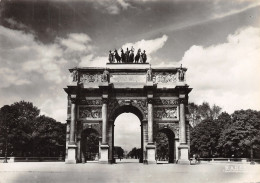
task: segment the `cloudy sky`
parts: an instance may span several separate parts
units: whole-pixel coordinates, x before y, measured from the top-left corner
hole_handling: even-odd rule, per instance
[[[68,69],[77,66],[104,66],[110,49],[133,46],[137,48],[142,48],[146,50],[151,64],[164,66],[181,64],[188,68],[187,76],[188,83],[193,89],[190,95],[190,101],[200,104],[204,101],[221,106],[223,110],[231,113],[235,110],[252,108],[260,111],[260,20],[259,16],[260,10],[260,0],[173,0],[169,1],[143,0],[102,0],[98,1],[92,0],[51,0],[47,1],[43,0],[0,0],[0,106],[22,100],[30,101],[40,108],[43,113],[65,123],[66,118],[66,95],[63,90],[68,80]]]

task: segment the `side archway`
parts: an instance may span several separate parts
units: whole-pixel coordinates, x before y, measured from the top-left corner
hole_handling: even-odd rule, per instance
[[[174,163],[175,161],[175,153],[174,155],[175,147],[175,136],[173,131],[167,128],[166,128],[159,130],[156,136],[156,152],[157,160],[160,161],[168,161],[168,163]]]
[[[88,129],[83,130],[81,136],[81,144],[82,160],[83,162],[90,161],[97,161],[99,158],[99,134],[96,130],[91,128],[86,128]]]

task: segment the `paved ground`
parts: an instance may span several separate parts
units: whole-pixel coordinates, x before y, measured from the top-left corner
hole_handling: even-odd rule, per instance
[[[179,183],[202,183],[206,182],[213,183],[260,183],[260,165],[238,164],[227,164],[221,163],[211,164],[189,165],[163,164],[145,165],[137,163],[133,160],[129,161],[122,160],[122,161],[112,165],[94,163],[78,164],[74,165],[70,164],[65,164],[62,162],[44,162],[8,163],[6,164],[0,163],[0,183],[11,183],[15,182],[20,183],[40,183],[45,182],[49,183],[56,182],[64,183],[91,182],[130,182],[135,183],[139,182],[142,183],[147,182],[151,183],[155,182],[166,183],[164,182]]]

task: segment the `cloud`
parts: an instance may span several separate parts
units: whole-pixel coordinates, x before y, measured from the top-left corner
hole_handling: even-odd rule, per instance
[[[123,0],[102,0],[98,1],[94,0],[93,1],[91,0],[94,4],[95,8],[100,10],[104,13],[115,15],[120,13],[122,11],[120,10],[125,10],[129,8],[130,7],[132,7],[127,1]]]
[[[42,113],[54,118],[65,123],[66,115],[66,95],[62,88],[66,86],[69,73],[67,69],[79,64],[81,58],[87,57],[96,48],[91,45],[91,39],[87,34],[75,33],[70,34],[65,38],[58,38],[51,44],[44,44],[38,41],[33,33],[30,32],[26,33],[24,31],[16,30],[0,26],[0,37],[1,41],[0,48],[0,94],[5,97],[1,98],[0,105],[10,104],[22,100],[31,101],[42,110]],[[100,57],[96,57],[97,60]]]
[[[185,52],[181,62],[185,67],[188,67],[187,77],[188,81],[192,88],[194,88],[190,95],[192,100],[198,103],[205,101],[219,105],[229,112],[233,112],[235,110],[250,108],[260,110],[260,98],[259,94],[260,90],[260,60],[259,62],[260,54],[260,28],[249,27],[239,30],[235,33],[228,36],[226,43],[204,47],[195,45]]]
[[[233,15],[238,14],[247,10],[260,6],[260,1],[258,0],[253,1],[251,0],[233,0],[228,3],[225,1],[218,1],[218,3],[216,3],[216,7],[218,7],[216,11],[216,12],[213,13],[212,18],[213,19],[217,19],[222,18]],[[226,9],[225,7],[229,5],[230,2],[231,4],[230,8]],[[237,6],[234,6],[235,2]],[[219,4],[224,3],[221,5]],[[239,5],[241,6],[238,6]]]
[[[156,52],[163,47],[168,39],[168,37],[167,35],[163,35],[162,37],[151,40],[144,40],[138,41],[134,43],[127,43],[122,46],[125,52],[126,48],[129,48],[129,50],[132,46],[135,50],[135,54],[139,48],[143,51],[143,50],[147,50],[146,51],[148,62],[152,63],[152,59],[151,54],[155,53]]]

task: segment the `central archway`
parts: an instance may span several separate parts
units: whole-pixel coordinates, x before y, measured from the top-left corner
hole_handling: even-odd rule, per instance
[[[142,122],[144,117],[142,112],[136,106],[130,105],[121,105],[123,106],[119,106],[111,113],[109,121],[109,128],[111,133],[108,134],[110,134],[108,140],[110,148],[109,149],[109,161],[113,163],[115,163],[116,162],[115,157],[115,122],[116,120],[121,114],[130,113],[134,114],[139,119],[140,125],[140,131],[139,129],[140,137],[140,142],[141,140],[140,146],[141,152],[139,155],[139,162],[142,163],[143,163],[143,154],[144,146],[143,131],[143,127]],[[126,123],[123,125],[132,125],[130,124],[126,124]]]
[[[131,113],[122,113],[115,119],[114,126],[114,154],[115,162],[118,163],[130,163],[138,162],[140,161],[141,153],[141,123],[139,119],[135,114]]]

